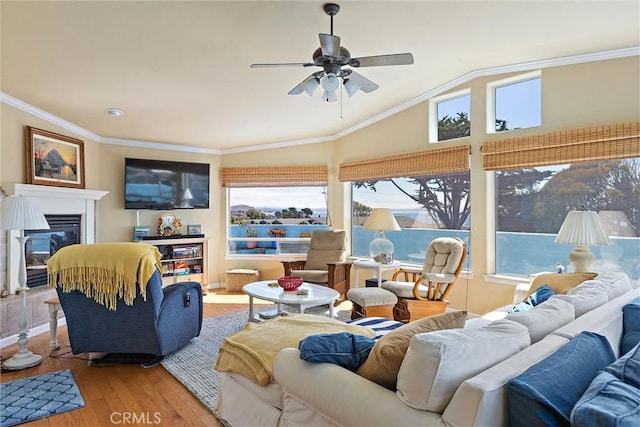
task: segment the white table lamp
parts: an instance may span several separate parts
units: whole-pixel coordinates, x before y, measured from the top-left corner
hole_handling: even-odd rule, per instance
[[[569,254],[569,260],[575,272],[588,272],[592,265],[594,260],[594,256],[589,249],[589,245],[610,245],[611,241],[605,232],[601,224],[597,213],[592,211],[572,211],[567,214],[554,242],[564,244],[575,244],[574,252]]]
[[[393,263],[394,244],[386,238],[385,231],[400,231],[401,229],[396,220],[391,210],[386,208],[374,208],[364,225],[364,230],[376,230],[377,232],[375,237],[371,242],[369,246],[370,255],[373,260],[385,264],[389,264]]]
[[[27,280],[25,256],[25,243],[29,237],[24,237],[24,230],[37,230],[50,228],[44,216],[32,198],[20,196],[9,196],[3,200],[0,221],[0,229],[9,230],[19,230],[20,234],[16,237],[20,246],[20,252],[18,276],[19,290],[21,302],[19,318],[18,344],[19,348],[18,352],[1,364],[3,368],[9,370],[18,370],[38,365],[42,360],[41,356],[33,353],[27,349],[29,329],[27,327],[26,296],[29,289],[26,285]]]
[[[189,188],[188,188],[184,190],[182,197],[182,203],[181,207],[187,208],[191,207],[190,202],[193,198],[193,196]]]

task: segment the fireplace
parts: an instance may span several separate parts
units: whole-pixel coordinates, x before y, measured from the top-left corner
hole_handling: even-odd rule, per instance
[[[5,184],[1,186],[6,195],[21,195],[33,197],[46,218],[65,217],[75,217],[70,222],[79,224],[78,230],[75,234],[80,243],[95,243],[96,239],[95,215],[96,209],[96,202],[106,195],[106,191],[45,186],[28,184]],[[15,237],[19,235],[18,230],[9,230],[6,236],[6,280],[9,293],[13,294],[18,287],[18,280],[20,249],[18,241]],[[33,249],[31,255],[35,251],[37,255],[46,258],[46,240],[34,240],[31,244]],[[61,236],[55,235],[55,237],[36,235],[40,238],[53,240],[55,245],[59,245]],[[35,231],[51,232],[49,230],[30,230]],[[46,271],[41,264],[38,269]],[[27,252],[29,249],[29,243],[27,243]],[[33,286],[30,282],[28,286]]]
[[[81,243],[81,215],[45,215],[50,227],[48,230],[25,230],[25,236],[29,237],[26,243],[25,248],[27,276],[27,286],[31,288],[46,285],[47,281],[47,275],[46,264],[49,258],[60,249],[69,245]]]

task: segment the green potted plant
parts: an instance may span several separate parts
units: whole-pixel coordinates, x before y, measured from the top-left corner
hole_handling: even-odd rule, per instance
[[[257,231],[255,227],[251,226],[245,230],[245,233],[246,237],[257,237]],[[257,247],[257,241],[255,240],[248,240],[247,243],[247,248],[252,249]]]

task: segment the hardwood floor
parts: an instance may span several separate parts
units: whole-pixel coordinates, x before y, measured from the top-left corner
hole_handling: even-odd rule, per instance
[[[38,366],[18,371],[2,371],[1,381],[5,382],[59,370],[70,369],[85,401],[86,407],[52,417],[30,422],[28,426],[100,426],[123,425],[196,426],[218,426],[222,425],[191,393],[160,365],[144,368],[137,364],[120,364],[109,366],[88,366],[88,354],[72,355],[70,347],[66,327],[60,326],[58,332],[59,349],[52,352],[49,345],[49,332],[30,338],[28,349],[43,356],[43,362]],[[204,297],[204,317],[212,317],[240,311],[248,311],[248,297],[240,292],[230,292],[214,290]],[[3,358],[8,358],[17,351],[17,343],[2,349],[1,354]]]

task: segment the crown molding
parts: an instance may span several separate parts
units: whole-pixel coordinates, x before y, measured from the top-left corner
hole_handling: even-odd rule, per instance
[[[223,154],[221,150],[192,146],[146,141],[128,139],[114,138],[107,138],[101,137],[99,142],[104,144],[128,146],[131,147],[139,147],[160,150],[165,150],[182,152],[186,152],[206,154],[214,154],[218,155]]]
[[[290,147],[317,143],[334,141],[362,129],[439,95],[451,89],[477,78],[506,73],[529,71],[535,69],[539,69],[622,58],[640,55],[640,46],[548,59],[474,70],[422,94],[406,102],[348,128],[331,136],[281,142],[220,150],[184,145],[179,145],[148,141],[102,137],[76,125],[0,91],[0,102],[4,103],[99,143],[175,151],[221,155]]]
[[[301,140],[295,140],[266,144],[262,144],[258,146],[252,146],[229,149],[222,150],[222,154],[231,154],[255,151],[278,148],[284,148],[288,147],[312,144],[316,143],[329,142],[333,141],[338,138],[334,136],[330,136],[328,137],[322,137],[312,138]]]
[[[89,139],[99,142],[102,138],[98,135],[74,124],[58,117],[43,110],[5,93],[0,92],[0,102],[11,106],[17,109],[49,122],[60,127]]]

